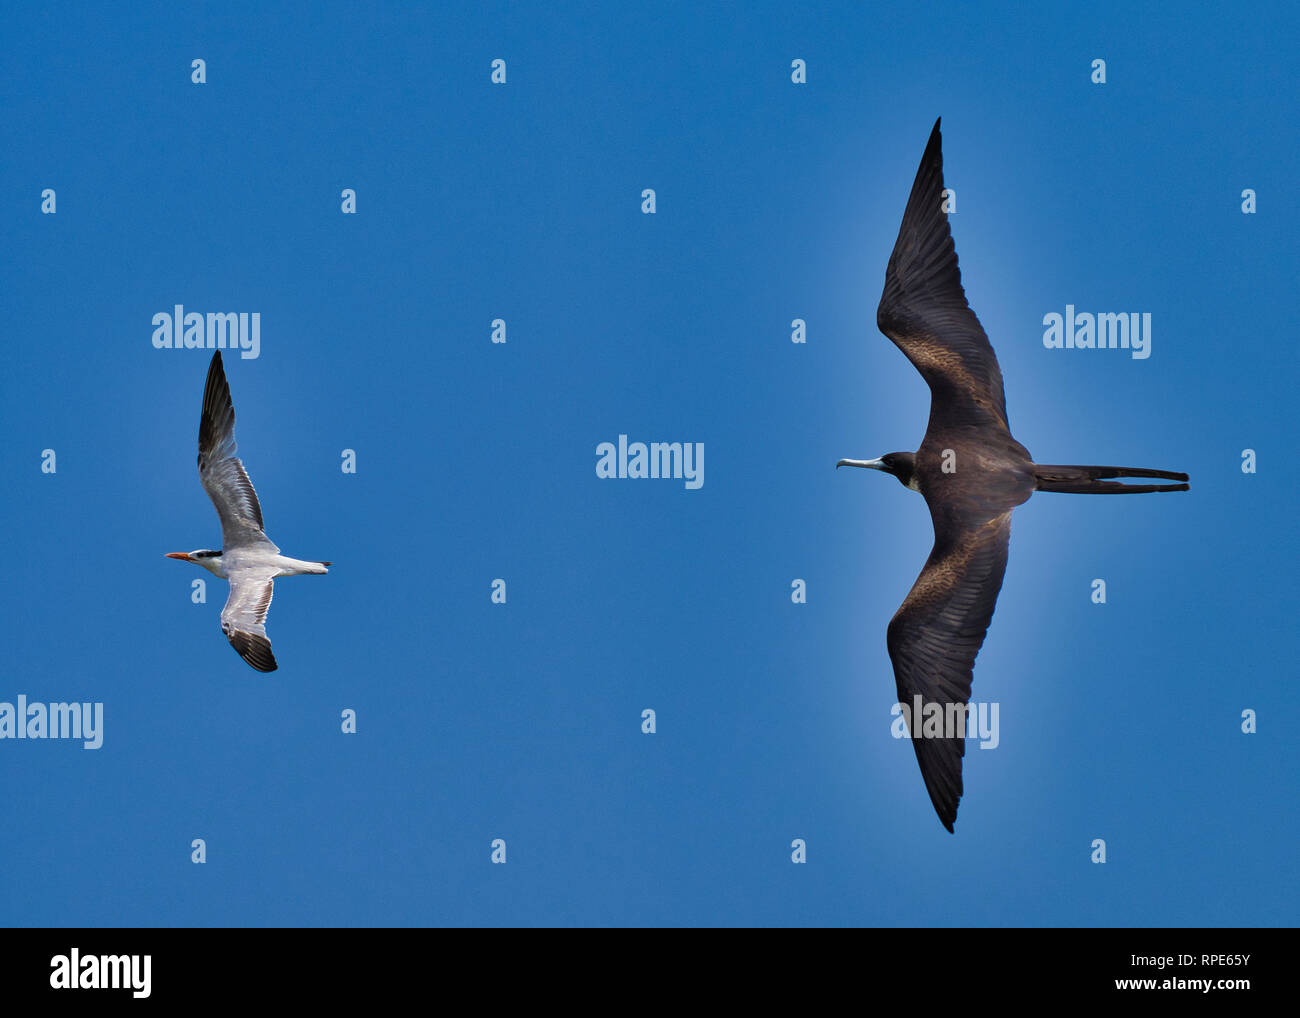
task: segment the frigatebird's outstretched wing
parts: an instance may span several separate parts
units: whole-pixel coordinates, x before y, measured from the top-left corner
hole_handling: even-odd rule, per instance
[[[1006,571],[1011,510],[986,520],[932,508],[936,543],[918,579],[889,625],[887,643],[895,674],[899,702],[908,708],[914,749],[928,793],[943,825],[952,833],[962,790],[962,760],[964,755],[965,711],[960,712],[961,728],[944,727],[938,736],[924,734],[924,716],[914,714],[915,696],[920,695],[923,705],[938,704],[943,725],[958,715],[947,705],[969,703],[974,662],[983,643]]]
[[[221,615],[221,628],[231,644],[245,661],[254,668],[263,672],[275,671],[277,667],[265,626],[266,619],[273,594],[275,568],[266,567],[261,569],[244,569],[230,576],[230,591]]]
[[[908,200],[902,223],[887,268],[885,284],[877,314],[878,327],[902,350],[926,381],[933,393],[929,429],[964,425],[999,426],[1009,432],[1000,366],[981,324],[966,300],[944,202],[940,122],[936,120]]]
[[[275,547],[264,534],[261,508],[256,492],[238,456],[234,433],[235,413],[219,350],[213,355],[207,376],[201,413],[199,436],[198,466],[202,484],[217,510],[222,527],[224,549],[228,552],[234,548],[256,545]]]

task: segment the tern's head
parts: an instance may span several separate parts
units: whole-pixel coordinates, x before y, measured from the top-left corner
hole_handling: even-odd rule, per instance
[[[919,490],[915,474],[915,454],[910,452],[893,452],[873,460],[859,460],[841,459],[836,466],[850,466],[874,469],[894,475],[904,486],[914,490]]]
[[[166,557],[195,563],[220,577],[226,576],[222,567],[222,552],[218,550],[200,549],[189,552],[168,553]]]

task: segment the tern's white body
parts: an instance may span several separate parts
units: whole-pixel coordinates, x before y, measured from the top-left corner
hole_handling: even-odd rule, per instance
[[[226,551],[219,557],[189,559],[222,579],[228,579],[231,574],[254,571],[274,570],[273,578],[307,574],[328,574],[328,568],[321,562],[295,559],[258,548],[246,548]]]

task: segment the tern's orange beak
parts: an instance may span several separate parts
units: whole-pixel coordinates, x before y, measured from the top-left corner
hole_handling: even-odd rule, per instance
[[[189,553],[167,553],[166,557],[188,561],[191,561]]]

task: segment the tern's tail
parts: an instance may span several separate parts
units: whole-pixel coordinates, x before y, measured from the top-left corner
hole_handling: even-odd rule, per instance
[[[292,559],[284,556],[277,556],[275,562],[279,570],[276,576],[286,576],[310,574],[326,574],[331,563],[322,561]]]
[[[1143,493],[1189,490],[1189,476],[1185,473],[1163,471],[1145,468],[1132,468],[1105,466],[1035,464],[1033,469],[1039,491],[1065,493],[1110,494]],[[1174,484],[1126,484],[1104,479],[1117,477],[1159,478],[1183,482]]]

